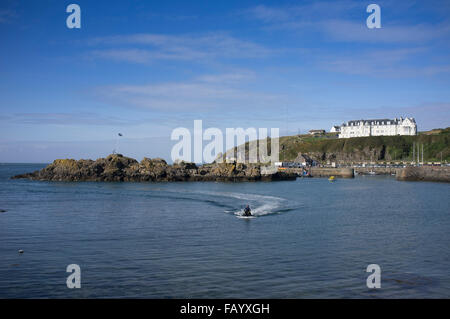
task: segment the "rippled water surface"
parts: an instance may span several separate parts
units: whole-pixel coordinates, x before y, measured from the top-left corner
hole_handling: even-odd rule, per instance
[[[373,176],[342,179],[330,182],[326,179],[300,179],[296,181],[245,183],[184,182],[174,183],[83,183],[43,182],[8,179],[13,175],[40,169],[43,165],[19,164],[0,164],[0,208],[7,211],[0,214],[0,297],[46,298],[51,297],[76,298],[113,297],[178,298],[383,298],[450,297],[450,184],[414,182],[397,182],[394,178]],[[366,287],[366,266],[373,263],[379,264],[382,270],[382,289],[370,290]],[[66,284],[66,267],[69,263],[81,266],[81,289],[67,289]],[[242,208],[249,203],[255,216],[250,219],[241,218]]]

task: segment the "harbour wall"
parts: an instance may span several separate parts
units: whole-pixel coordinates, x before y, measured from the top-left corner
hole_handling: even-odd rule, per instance
[[[377,175],[390,175],[395,174],[396,176],[401,169],[402,168],[388,167],[355,167],[354,170],[356,174],[363,175],[367,175],[371,172],[373,172]]]
[[[308,177],[328,177],[333,176],[343,178],[354,178],[354,168],[328,168],[320,167],[298,168],[288,168],[280,169],[276,167],[271,166],[260,170],[263,176],[266,175],[273,174],[277,171],[284,175],[290,175],[294,174],[301,177],[304,176],[303,173],[304,171],[308,172]]]
[[[421,167],[408,167],[400,170],[397,176],[397,180],[404,181],[422,181],[445,182],[450,182],[450,167],[426,166]]]
[[[328,177],[333,176],[343,178],[353,178],[354,176],[354,169],[352,168],[332,168],[314,167],[310,167],[308,171],[311,176],[314,177]]]

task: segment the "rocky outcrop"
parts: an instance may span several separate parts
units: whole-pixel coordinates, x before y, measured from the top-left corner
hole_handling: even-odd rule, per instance
[[[112,154],[105,158],[101,158],[94,161],[90,160],[58,159],[43,169],[32,173],[23,174],[11,177],[15,179],[25,178],[33,180],[52,181],[131,181],[135,182],[156,181],[257,181],[261,180],[266,181],[277,180],[296,179],[295,174],[285,174],[277,172],[273,174],[262,174],[260,164],[224,163],[219,163],[207,164],[199,166],[193,163],[179,162],[169,165],[165,160],[158,158],[153,159],[145,158],[140,162],[134,159],[123,156],[119,154]]]
[[[401,170],[397,175],[397,179],[403,181],[423,181],[446,182],[450,182],[450,167],[442,167],[424,166],[422,167],[407,167]]]

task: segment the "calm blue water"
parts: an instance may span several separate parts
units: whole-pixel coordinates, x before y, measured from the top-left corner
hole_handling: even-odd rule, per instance
[[[383,298],[450,297],[450,205],[448,184],[417,182],[398,182],[392,177],[360,177],[331,183],[326,179],[299,179],[295,181],[264,183],[83,183],[37,182],[8,179],[13,175],[40,169],[44,165],[2,164],[0,168],[0,208],[8,211],[0,214],[0,298],[53,298],[143,297],[150,298]],[[366,286],[366,266],[374,262],[382,268],[381,289],[369,290]],[[66,266],[70,264],[80,264],[82,289],[66,288]],[[246,203],[250,204],[256,216],[252,219],[241,219],[238,215]]]

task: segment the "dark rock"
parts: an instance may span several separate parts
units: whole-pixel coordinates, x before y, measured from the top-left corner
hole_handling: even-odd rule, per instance
[[[118,154],[112,154],[105,158],[100,158],[95,161],[89,160],[59,159],[49,165],[41,170],[26,174],[22,174],[12,177],[14,179],[25,178],[33,180],[52,181],[103,181],[107,182],[120,181],[131,181],[135,182],[156,181],[249,181],[295,179],[295,175],[278,172],[274,174],[262,175],[260,164],[226,163],[215,163],[198,166],[194,163],[180,162],[169,165],[165,160],[158,158],[152,159],[144,158],[140,163],[134,159]]]

